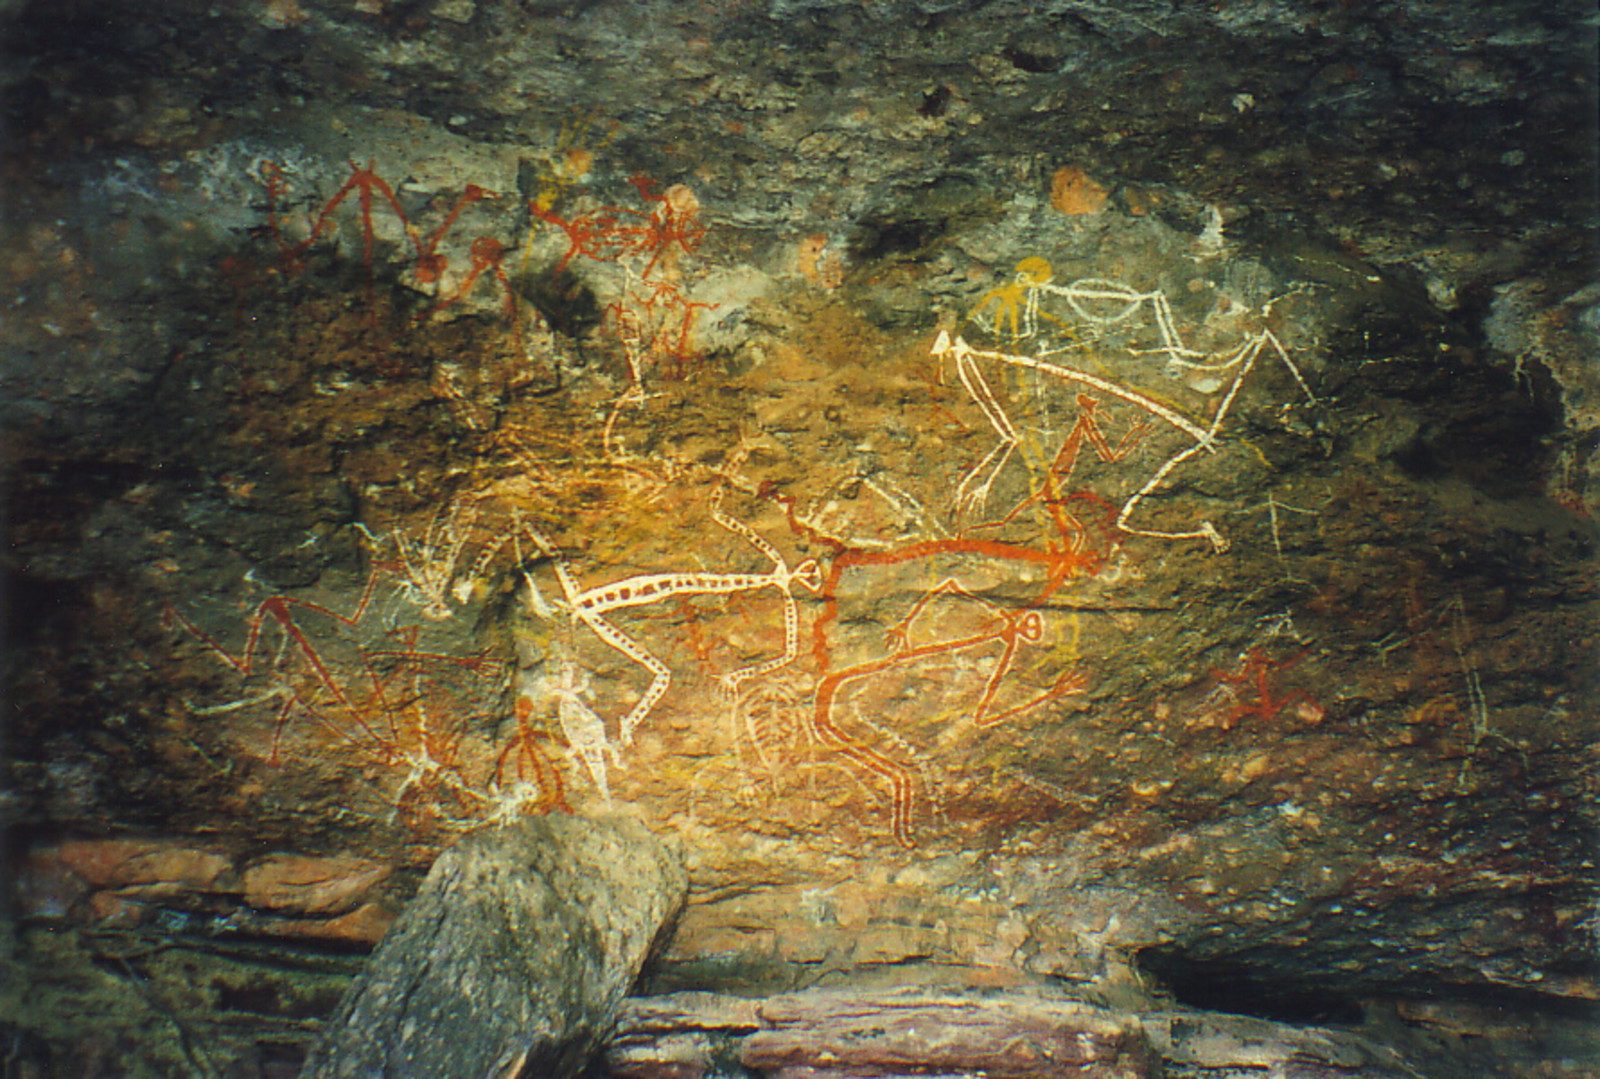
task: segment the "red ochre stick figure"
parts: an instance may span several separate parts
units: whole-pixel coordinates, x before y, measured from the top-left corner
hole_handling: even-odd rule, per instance
[[[339,189],[320,209],[305,239],[291,245],[284,238],[280,206],[288,187],[283,169],[274,162],[264,162],[261,172],[267,194],[269,230],[278,246],[280,258],[287,272],[298,273],[305,269],[305,256],[334,226],[336,212],[353,194],[357,200],[362,243],[362,259],[370,301],[377,231],[373,216],[375,203],[387,208],[398,222],[415,255],[413,270],[416,285],[435,288],[445,281],[449,258],[439,249],[464,212],[479,201],[498,199],[497,193],[470,182],[462,190],[443,219],[424,239],[389,183],[377,174],[371,160],[364,168],[350,161],[351,173]],[[515,297],[503,267],[506,246],[491,237],[480,237],[471,244],[471,269],[452,295],[438,298],[423,318],[442,310],[466,295],[485,273],[491,274],[500,286],[520,349],[521,333]]]
[[[277,250],[278,256],[285,269],[293,272],[299,269],[293,254],[294,246],[289,243],[284,234],[280,212],[280,205],[289,188],[284,168],[275,162],[266,159],[261,165],[260,180],[264,187],[267,200],[267,227]]]
[[[351,175],[324,206],[314,222],[308,237],[289,250],[291,265],[297,269],[303,265],[302,255],[312,247],[328,228],[336,210],[353,193],[357,195],[362,236],[362,264],[366,271],[369,291],[371,287],[376,231],[373,220],[373,206],[375,193],[384,202],[398,221],[420,260],[424,253],[423,245],[393,189],[374,170],[374,163],[370,160],[364,168],[350,161]]]
[[[506,317],[510,321],[518,355],[525,353],[516,293],[504,268],[504,258],[509,249],[493,237],[481,236],[473,241],[470,251],[471,269],[453,294],[437,302],[423,314],[422,318],[428,318],[447,308],[468,294],[481,276],[488,272],[498,284]]]
[[[619,215],[632,215],[641,219],[645,216],[637,211],[614,207],[602,207],[567,220],[530,200],[530,214],[559,228],[567,235],[568,247],[552,272],[558,275],[564,272],[575,258],[581,255],[595,261],[620,261],[631,250],[627,229],[619,222]]]
[[[352,627],[360,622],[372,597],[379,571],[371,573],[354,614],[343,615],[321,604],[280,595],[271,596],[260,603],[247,622],[246,640],[242,652],[235,655],[170,605],[165,609],[163,622],[180,625],[245,680],[256,676],[265,651],[264,630],[271,621],[283,635],[284,645],[266,655],[267,662],[277,669],[287,655],[297,655],[309,670],[310,690],[300,687],[290,675],[274,669],[270,695],[281,698],[269,763],[278,764],[283,729],[298,708],[337,734],[346,735],[351,724],[377,745],[383,740],[371,722],[371,702],[356,702],[338,679],[295,618],[294,610],[308,611]],[[330,697],[344,722],[325,716],[312,695],[318,688]]]
[[[484,689],[500,685],[506,663],[481,655],[459,656],[417,649],[420,626],[410,625],[388,632],[401,647],[363,653],[363,665],[372,685],[373,726],[383,728],[377,743],[365,746],[357,737],[348,739],[358,752],[367,751],[376,762],[402,775],[391,796],[398,811],[419,794],[430,799],[435,812],[451,805],[469,810],[469,816],[479,817],[486,808],[503,804],[487,786],[488,779],[463,752],[471,723],[483,715]],[[543,786],[536,801],[520,790],[514,795],[519,809],[531,803],[536,812],[552,789]]]
[[[660,195],[653,194],[654,181],[639,174],[629,178],[644,201],[657,204],[651,212],[607,205],[566,220],[535,200],[528,202],[531,215],[561,229],[567,235],[568,247],[553,271],[561,274],[580,255],[600,262],[619,262],[626,258],[649,256],[640,277],[647,280],[663,260],[670,264],[681,253],[692,253],[700,244],[707,230],[698,220],[700,203],[688,185],[676,184]]]
[[[660,195],[653,194],[654,180],[637,173],[629,179],[645,201],[658,203],[649,217],[649,226],[638,231],[635,242],[635,250],[641,253],[649,252],[651,257],[640,277],[647,279],[664,256],[670,265],[678,256],[669,249],[675,244],[682,254],[691,254],[697,250],[707,231],[699,220],[700,204],[692,189],[682,183],[673,185]]]
[[[1004,679],[1009,674],[1021,644],[1036,644],[1044,639],[1044,621],[1039,612],[1031,608],[1009,609],[1001,607],[966,589],[953,579],[948,578],[919,598],[905,618],[887,632],[895,652],[888,658],[907,661],[944,653],[949,654],[998,642],[1003,646],[985,681],[984,689],[971,715],[972,722],[980,729],[992,727],[1023,714],[1056,697],[1083,689],[1087,683],[1081,674],[1075,671],[1062,675],[1051,688],[1035,698],[999,712],[990,712]],[[911,624],[935,601],[943,596],[955,596],[982,607],[989,617],[976,633],[923,645],[911,645]]]
[[[474,809],[473,816],[509,802],[522,811],[539,812],[562,803],[562,788],[523,724],[501,756],[495,779],[512,767],[524,788],[538,784],[537,798],[526,791],[489,791],[462,749],[482,680],[494,681],[504,673],[504,662],[481,655],[462,656],[419,650],[419,626],[400,627],[385,634],[397,646],[377,649],[351,645],[351,656],[329,661],[302,619],[318,615],[346,627],[358,626],[368,608],[379,574],[394,567],[382,563],[372,572],[354,613],[345,615],[319,603],[278,595],[263,599],[247,621],[244,648],[235,654],[169,605],[164,620],[183,628],[243,679],[266,678],[266,694],[204,711],[214,713],[258,701],[279,699],[269,763],[280,764],[283,738],[290,719],[303,715],[362,757],[400,777],[390,796],[400,813],[420,795],[428,799],[434,813],[452,805]]]
[[[440,281],[447,267],[447,259],[438,251],[439,245],[460,216],[468,207],[479,201],[498,197],[495,193],[470,183],[463,190],[445,219],[429,236],[426,242],[420,245],[414,274],[419,284],[432,285]],[[464,294],[470,287],[470,281],[457,290],[456,296]]]
[[[1024,545],[979,537],[965,536],[921,541],[897,548],[869,550],[834,544],[836,551],[821,590],[825,608],[813,624],[813,654],[820,670],[826,672],[829,666],[828,630],[838,618],[839,586],[845,572],[856,567],[898,565],[952,555],[968,555],[994,560],[1038,566],[1044,569],[1048,576],[1027,608],[1040,607],[1069,580],[1099,568],[1105,556],[1087,545],[1087,536],[1073,517],[1062,515],[1063,544],[1042,550]],[[805,531],[795,518],[793,500],[777,496],[789,511],[791,526]]]
[[[1259,648],[1252,646],[1240,657],[1240,667],[1235,671],[1212,670],[1212,674],[1218,681],[1218,689],[1233,698],[1236,702],[1220,723],[1224,730],[1232,730],[1242,718],[1253,717],[1266,721],[1274,720],[1287,708],[1293,705],[1302,713],[1320,716],[1323,709],[1305,691],[1294,689],[1280,696],[1276,695],[1270,684],[1272,672],[1284,669],[1296,663],[1307,653],[1303,650],[1283,660],[1273,660]]]
[[[642,280],[631,284],[622,297],[605,308],[627,355],[632,383],[629,393],[642,393],[642,377],[646,358],[659,368],[662,359],[672,361],[672,377],[682,378],[694,359],[693,330],[698,310],[715,310],[721,305],[688,300],[676,284],[660,280],[646,282]]]
[[[908,666],[924,659],[1000,644],[1000,651],[989,671],[970,719],[978,729],[992,727],[1024,714],[1060,696],[1081,691],[1087,683],[1080,671],[1066,672],[1042,693],[1000,711],[991,710],[1022,644],[1034,644],[1043,639],[1044,622],[1039,612],[1032,609],[1006,610],[988,602],[948,578],[920,598],[903,620],[888,631],[893,647],[888,654],[827,673],[818,684],[811,723],[812,733],[828,748],[889,784],[892,798],[891,831],[897,841],[908,847],[915,846],[911,826],[917,796],[912,769],[843,731],[834,720],[835,707],[841,688],[893,668]],[[969,634],[915,645],[910,638],[911,626],[928,605],[941,596],[958,596],[982,605],[992,616]]]
[[[1045,550],[998,540],[967,536],[922,541],[891,549],[865,551],[821,535],[800,520],[794,499],[771,491],[764,492],[785,508],[791,530],[833,549],[834,554],[819,592],[824,606],[811,626],[813,660],[820,677],[811,719],[812,734],[827,749],[889,786],[892,803],[891,829],[898,843],[915,846],[910,826],[918,797],[913,769],[840,727],[835,718],[835,703],[841,689],[850,682],[925,657],[1001,642],[1001,656],[990,672],[975,712],[975,723],[991,727],[1057,697],[1083,688],[1076,671],[1062,677],[1039,697],[995,714],[990,710],[1020,645],[1043,634],[1038,609],[1070,579],[1098,568],[1105,556],[1088,545],[1087,534],[1068,513],[1059,516],[1060,542]],[[833,670],[830,631],[839,619],[841,585],[845,574],[854,568],[931,562],[948,556],[967,556],[1040,567],[1047,575],[1035,597],[1012,612],[992,608],[996,619],[987,627],[967,636],[914,646],[905,639],[916,609],[897,627],[900,643],[888,654],[850,667]]]
[[[503,792],[512,793],[520,786],[532,784],[539,793],[539,800],[534,806],[534,812],[564,810],[570,809],[560,771],[538,742],[550,740],[548,735],[536,729],[532,721],[535,708],[534,702],[525,694],[515,700],[514,711],[517,731],[501,752],[497,761],[495,776],[496,784]]]
[[[983,529],[1004,527],[1016,519],[1030,504],[1041,503],[1058,533],[1064,537],[1086,534],[1085,525],[1067,508],[1074,501],[1091,503],[1104,511],[1109,544],[1114,546],[1119,537],[1112,522],[1116,515],[1116,508],[1099,496],[1087,491],[1065,493],[1065,484],[1075,471],[1083,443],[1087,442],[1103,464],[1116,464],[1125,459],[1152,427],[1151,422],[1140,417],[1127,430],[1114,448],[1106,438],[1098,419],[1101,402],[1085,393],[1077,396],[1079,411],[1078,417],[1045,473],[1039,489],[1025,497],[1002,518],[996,521],[969,527],[963,534],[969,534]]]

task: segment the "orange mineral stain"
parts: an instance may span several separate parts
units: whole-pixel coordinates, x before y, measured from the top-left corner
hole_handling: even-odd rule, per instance
[[[1108,197],[1108,191],[1093,180],[1081,169],[1074,167],[1063,167],[1053,174],[1051,188],[1051,204],[1062,213],[1072,215],[1092,214],[1101,211]]]
[[[805,238],[799,245],[797,263],[799,271],[810,281],[830,290],[839,287],[843,279],[843,264],[838,254],[829,247],[830,239],[826,234],[817,234]]]

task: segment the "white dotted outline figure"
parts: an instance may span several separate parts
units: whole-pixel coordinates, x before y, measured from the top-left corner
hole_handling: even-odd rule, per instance
[[[799,638],[798,613],[791,589],[796,581],[815,594],[823,585],[822,570],[815,559],[808,559],[791,569],[779,551],[747,526],[721,512],[722,489],[718,488],[712,495],[710,507],[713,519],[728,531],[746,540],[772,562],[772,569],[763,573],[668,572],[636,575],[608,584],[583,589],[549,540],[531,526],[522,526],[550,563],[565,596],[554,604],[545,599],[526,569],[522,574],[529,587],[529,604],[539,616],[549,618],[559,611],[591,630],[599,639],[651,672],[650,686],[620,722],[620,745],[631,745],[634,732],[671,687],[671,668],[606,618],[610,612],[652,604],[673,597],[696,595],[728,595],[768,588],[776,589],[784,599],[785,649],[783,655],[722,676],[725,687],[734,689],[745,680],[780,669],[797,658]]]

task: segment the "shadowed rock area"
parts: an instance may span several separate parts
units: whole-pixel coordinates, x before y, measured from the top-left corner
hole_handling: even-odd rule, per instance
[[[1046,1002],[1142,1032],[1113,1064],[1176,1075],[1582,1076],[1600,1066],[1596,1044],[1597,380],[1595,13],[1582,4],[965,2],[536,3],[529,0],[252,0],[241,4],[1,1],[0,423],[5,436],[5,825],[10,959],[0,977],[0,1019],[16,1074],[291,1076],[439,853],[507,824],[609,815],[633,820],[683,855],[690,893],[674,932],[631,990],[644,999],[924,1001],[937,1028],[964,999]],[[818,1074],[831,1026],[812,1022],[724,1031],[700,1074]],[[739,1063],[737,1045],[781,1028],[797,1055]],[[894,1067],[982,1070],[952,1055]]]

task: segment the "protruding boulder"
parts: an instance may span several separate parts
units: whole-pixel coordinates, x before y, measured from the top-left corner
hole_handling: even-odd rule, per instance
[[[522,1074],[557,1079],[577,1074],[614,1025],[618,1007],[661,933],[685,900],[688,879],[677,859],[636,822],[549,816],[471,835],[440,855],[411,905],[404,911],[348,994],[301,1074],[308,1079],[381,1075],[394,1079],[501,1079]]]

